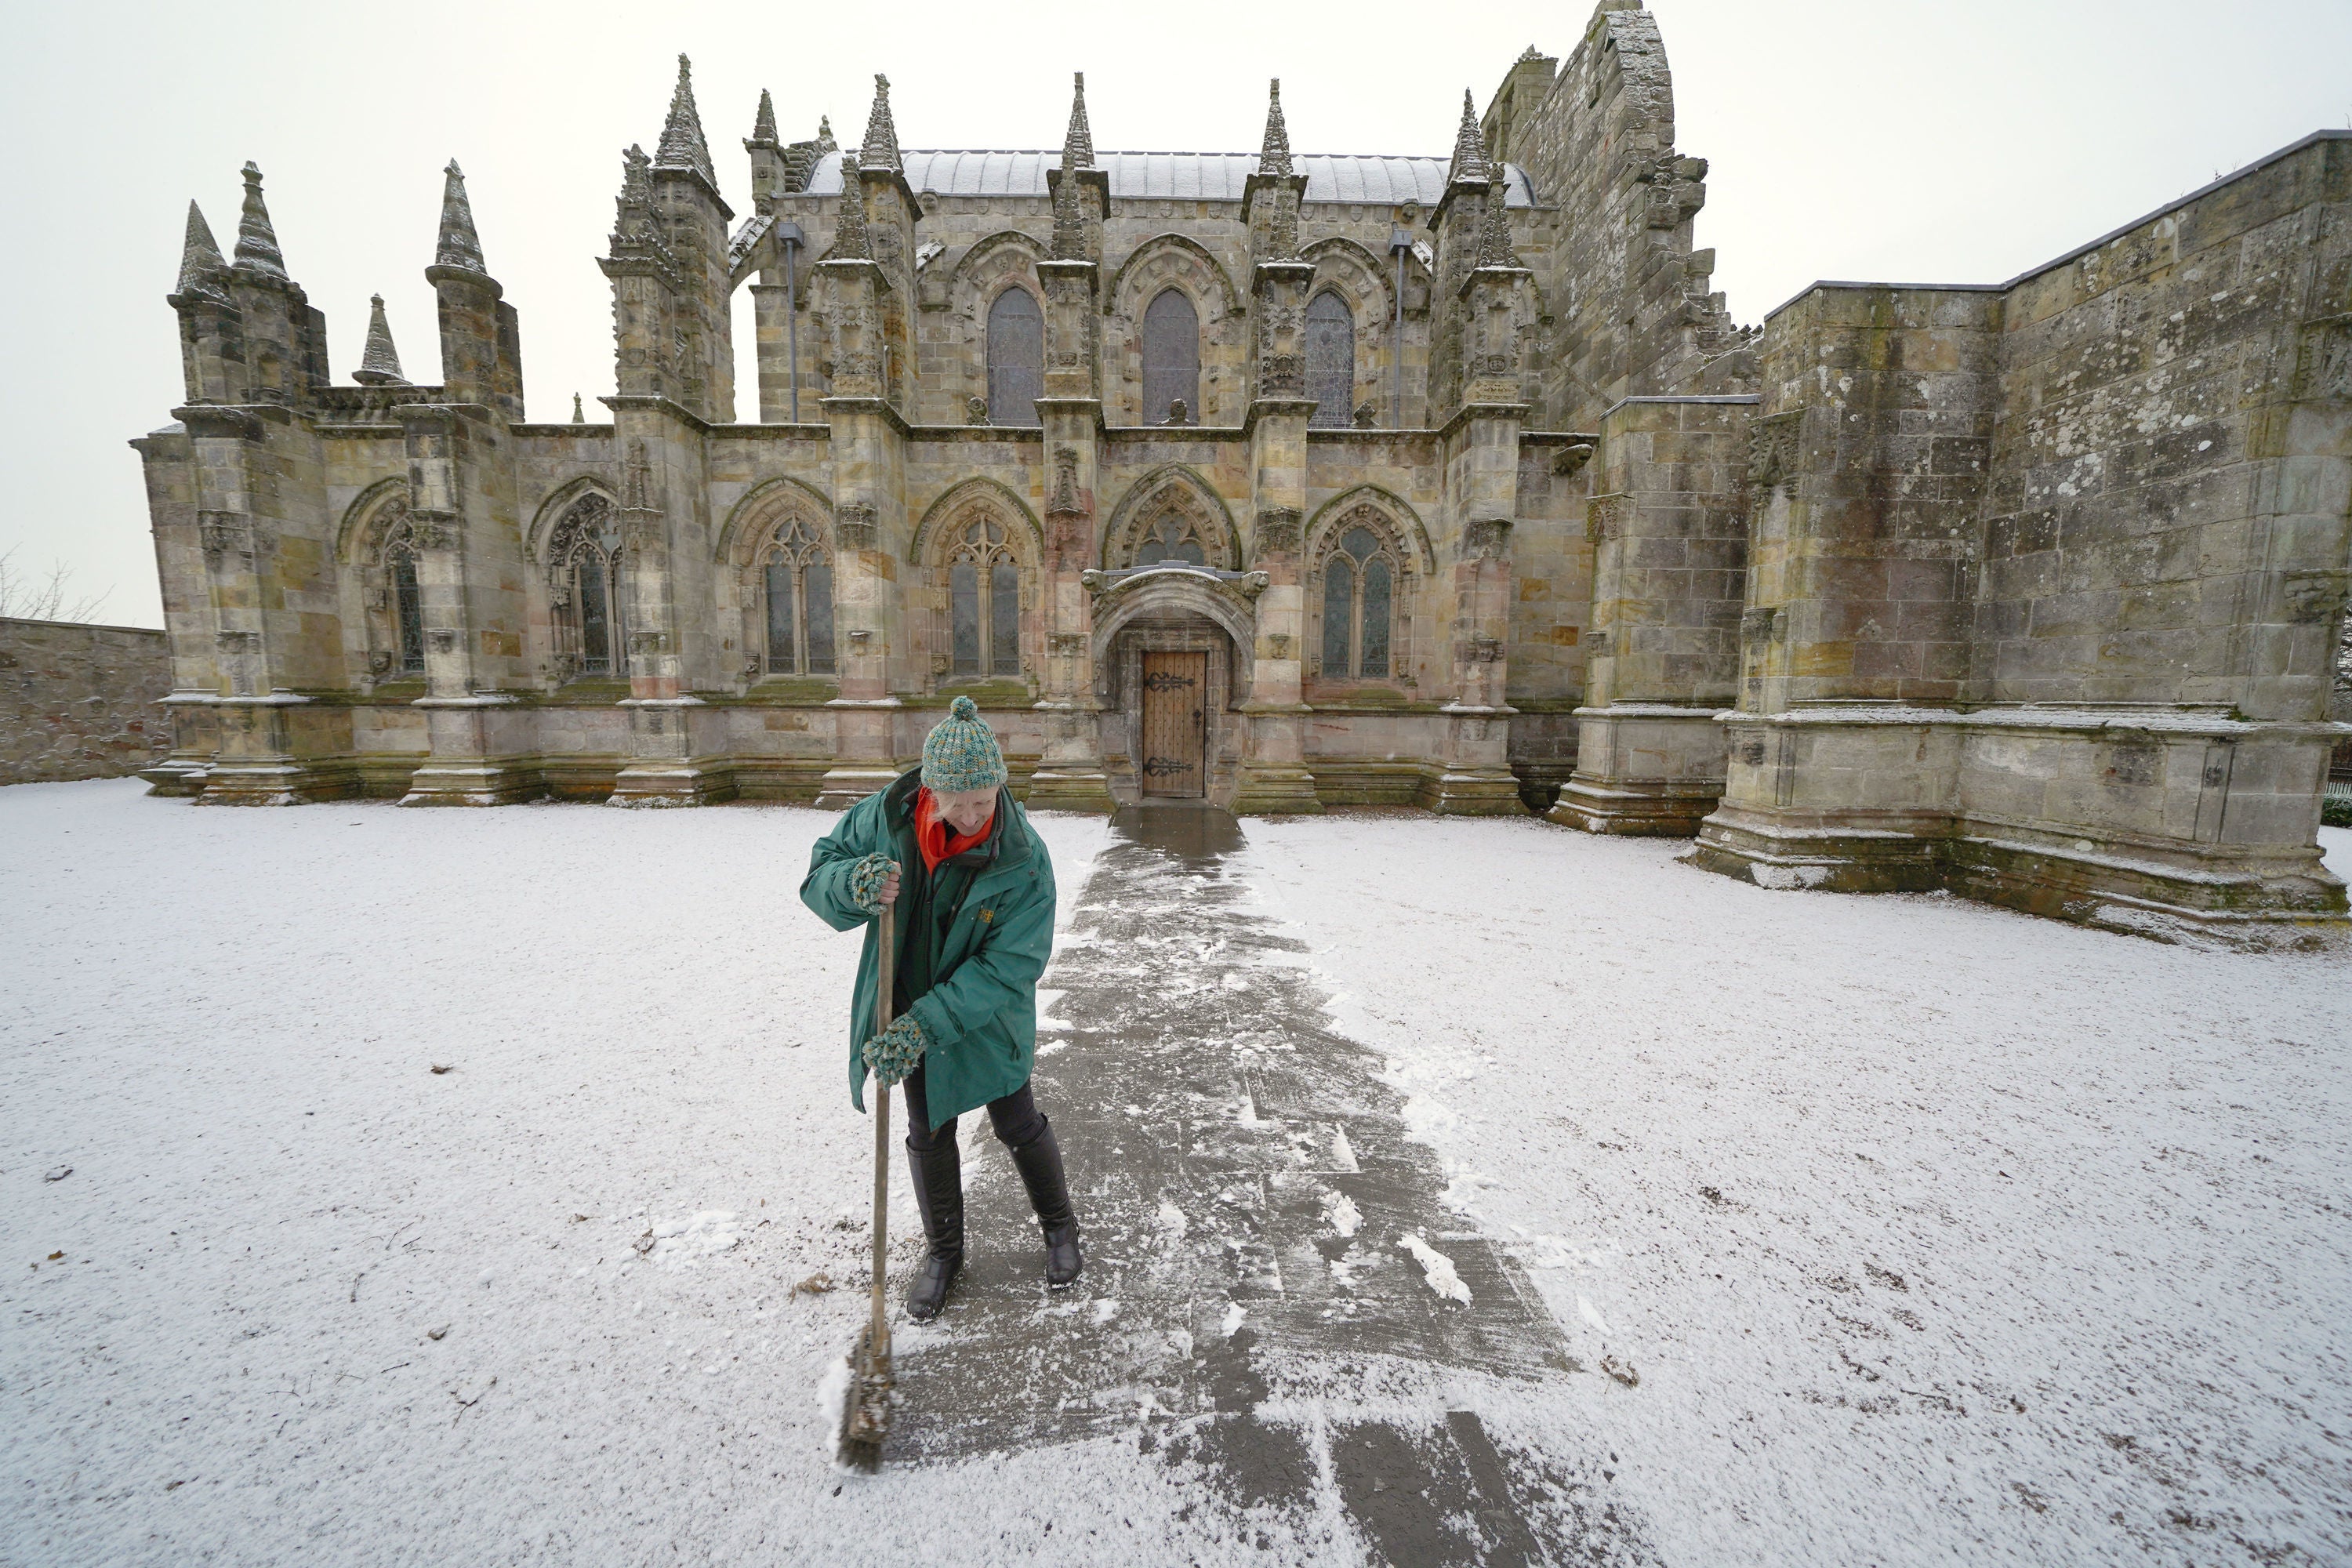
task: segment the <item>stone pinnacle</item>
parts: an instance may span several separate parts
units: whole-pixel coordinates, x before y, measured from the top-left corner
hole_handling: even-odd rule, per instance
[[[1465,88],[1462,121],[1448,177],[1449,181],[1484,181],[1489,177],[1484,140],[1471,91]]]
[[[486,275],[487,269],[472,216],[461,170],[454,157],[445,168],[445,189],[435,265]]]
[[[1269,108],[1257,171],[1259,174],[1286,176],[1294,174],[1289,140],[1280,101],[1278,78],[1270,81]]]
[[[698,174],[715,193],[718,183],[692,92],[689,58],[682,53],[678,57],[678,76],[668,116],[653,161],[654,168],[684,170]]]
[[[263,197],[261,171],[249,160],[241,171],[245,185],[242,212],[235,257],[236,268],[278,281],[289,281],[282,257]]]
[[[196,201],[190,201],[182,262],[174,293],[184,296],[224,297],[220,283],[227,267]]]
[[[889,100],[887,77],[878,73],[875,76],[876,92],[859,156],[859,166],[869,169],[885,169],[896,172],[903,169]]]
[[[365,385],[407,384],[389,329],[382,295],[373,295],[371,300],[371,316],[361,365],[354,374],[354,379]]]

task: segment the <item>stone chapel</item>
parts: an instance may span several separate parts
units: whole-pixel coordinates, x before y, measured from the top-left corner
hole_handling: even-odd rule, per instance
[[[783,139],[765,92],[747,139],[748,213],[724,195],[684,60],[655,150],[625,151],[608,255],[617,390],[562,424],[525,418],[520,321],[485,258],[454,161],[427,277],[438,296],[438,380],[411,383],[378,306],[349,384],[277,243],[254,164],[230,255],[193,205],[176,289],[185,398],[142,454],[173,662],[174,751],[146,774],[159,793],[237,805],[383,795],[412,805],[492,805],[545,795],[648,806],[759,799],[845,805],[894,777],[954,695],[981,703],[1033,807],[1192,798],[1251,815],[1392,803],[1452,813],[1538,813],[1585,832],[1696,836],[1696,863],[1773,886],[1950,889],[2102,925],[2315,941],[2347,908],[2315,842],[2330,750],[2350,732],[2329,713],[2352,552],[2352,132],[2323,132],[2002,285],[1815,284],[1750,328],[1735,325],[1692,238],[1708,164],[1677,148],[1664,45],[1641,0],[1603,0],[1564,61],[1528,49],[1442,157],[1297,153],[1275,85],[1256,153],[1097,152],[1079,79],[1058,152],[904,149],[883,77],[857,142]],[[758,385],[735,386],[736,310],[752,312]]]

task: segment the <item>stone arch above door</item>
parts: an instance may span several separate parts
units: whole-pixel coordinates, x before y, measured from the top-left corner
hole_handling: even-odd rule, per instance
[[[1243,564],[1240,535],[1228,507],[1203,478],[1186,466],[1171,464],[1151,470],[1130,486],[1114,508],[1101,537],[1101,565],[1114,571],[1137,565],[1136,552],[1141,541],[1156,530],[1169,512],[1178,512],[1193,526],[1203,548],[1204,566],[1238,572]]]

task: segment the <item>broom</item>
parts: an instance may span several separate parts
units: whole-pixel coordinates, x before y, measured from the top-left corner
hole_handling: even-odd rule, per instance
[[[870,1321],[862,1333],[852,1360],[852,1382],[844,1401],[838,1451],[845,1463],[869,1474],[878,1469],[889,1422],[889,1404],[893,1383],[890,1339],[886,1303],[887,1226],[889,1152],[889,1089],[876,1075],[875,1149],[870,1303]],[[878,913],[877,994],[874,1032],[878,1035],[891,1025],[895,960],[893,909],[886,904]]]

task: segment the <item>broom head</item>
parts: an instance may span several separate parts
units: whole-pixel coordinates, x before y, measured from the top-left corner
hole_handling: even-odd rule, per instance
[[[889,1405],[893,1382],[889,1347],[886,1342],[877,1348],[870,1324],[861,1334],[852,1363],[852,1381],[845,1397],[838,1449],[842,1462],[868,1474],[878,1469],[889,1423]]]

